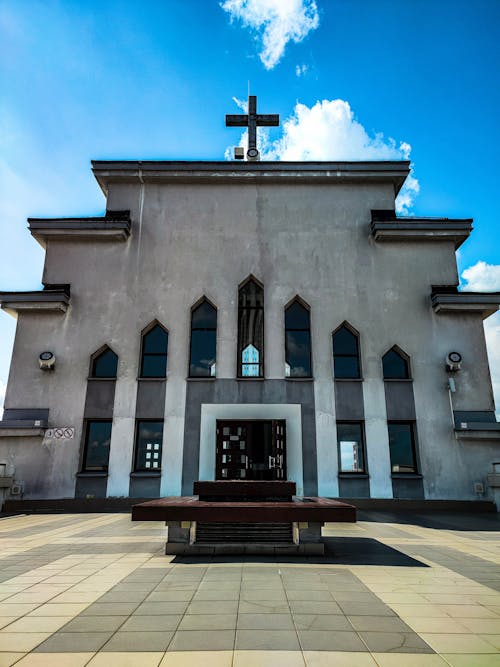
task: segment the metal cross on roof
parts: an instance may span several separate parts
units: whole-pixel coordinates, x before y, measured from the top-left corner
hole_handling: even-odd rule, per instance
[[[247,159],[252,160],[259,160],[259,152],[257,148],[257,126],[279,126],[279,114],[257,114],[257,97],[249,94],[248,99],[248,114],[226,114],[226,126],[231,127],[235,126],[242,127],[248,127],[248,140]],[[243,149],[235,149],[235,159],[243,159],[244,155]]]

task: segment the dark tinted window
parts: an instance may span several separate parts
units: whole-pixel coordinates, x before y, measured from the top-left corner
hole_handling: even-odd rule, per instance
[[[365,472],[363,434],[363,430],[362,423],[349,423],[337,422],[337,429],[338,450],[339,462],[339,472],[344,473],[360,473]]]
[[[192,311],[191,326],[190,357],[190,366],[189,373],[190,377],[206,377],[215,376],[216,372],[215,361],[216,363],[216,345],[217,311],[209,302],[205,301]]]
[[[414,423],[390,422],[388,424],[389,441],[391,465],[391,471],[395,473],[416,472],[415,448],[414,437]]]
[[[285,375],[288,377],[311,377],[311,353],[310,330],[310,315],[308,310],[298,302],[296,301],[285,310]]]
[[[168,334],[160,325],[156,325],[144,335],[142,342],[141,377],[161,378],[166,376],[168,340]]]
[[[138,421],[136,431],[135,464],[135,471],[161,471],[161,466],[163,431],[163,421]]]
[[[96,378],[116,378],[117,372],[118,357],[111,349],[107,348],[92,360],[91,377]]]
[[[382,358],[384,379],[407,379],[410,377],[409,372],[409,365],[407,360],[393,348],[386,353]]]
[[[264,296],[263,289],[254,280],[249,280],[239,289],[238,308],[238,377],[263,377],[264,324]]]
[[[109,452],[112,424],[110,419],[105,421],[87,421],[86,426],[83,471],[108,471]]]
[[[341,326],[332,336],[333,344],[334,366],[334,374],[335,378],[360,378],[360,373],[359,351],[358,337],[345,326]]]

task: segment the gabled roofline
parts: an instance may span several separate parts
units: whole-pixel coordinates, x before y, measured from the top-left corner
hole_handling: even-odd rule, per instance
[[[103,192],[107,196],[109,184],[113,182],[146,183],[233,183],[237,184],[278,183],[334,184],[341,182],[379,182],[392,184],[396,195],[401,188],[410,170],[410,161],[304,162],[252,162],[220,161],[146,161],[128,160],[106,161],[92,160],[92,170]]]

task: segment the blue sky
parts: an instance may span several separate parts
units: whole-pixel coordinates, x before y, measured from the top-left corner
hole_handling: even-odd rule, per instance
[[[280,159],[358,159],[411,156],[417,182],[408,194],[408,214],[475,218],[475,231],[458,254],[460,272],[469,268],[467,284],[474,289],[500,289],[500,250],[497,216],[499,126],[500,2],[496,0],[414,0],[403,2],[388,0],[194,0],[61,1],[3,0],[0,4],[0,290],[38,289],[44,253],[26,230],[26,218],[101,214],[106,203],[90,171],[90,159],[223,159],[228,146],[240,143],[238,130],[224,127],[224,114],[239,112],[233,98],[246,99],[248,80],[263,113],[279,113],[289,126],[270,129],[266,144],[269,156]],[[8,372],[15,320],[0,312],[0,407]],[[496,315],[488,321],[488,342],[499,404],[500,393],[500,319]]]

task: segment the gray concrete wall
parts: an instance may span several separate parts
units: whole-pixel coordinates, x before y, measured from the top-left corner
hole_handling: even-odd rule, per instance
[[[456,284],[457,272],[452,242],[375,244],[369,237],[370,210],[393,208],[394,194],[390,185],[361,183],[325,185],[216,185],[112,184],[107,203],[109,209],[131,209],[132,235],[126,243],[96,243],[49,241],[43,280],[52,283],[71,283],[72,301],[66,315],[20,315],[5,406],[9,408],[50,408],[50,426],[75,426],[75,439],[55,446],[0,439],[0,459],[9,458],[24,481],[30,497],[72,496],[78,464],[89,356],[106,342],[120,358],[116,387],[107,495],[128,495],[132,456],[141,330],[155,318],[169,330],[169,351],[164,414],[165,422],[161,493],[167,495],[181,493],[191,306],[204,294],[218,307],[217,378],[236,378],[237,314],[237,285],[252,272],[265,286],[265,379],[284,379],[283,307],[298,293],[311,307],[318,488],[323,495],[338,494],[334,385],[330,333],[345,319],[360,332],[366,441],[371,496],[392,496],[381,357],[395,343],[411,356],[421,461],[426,497],[472,497],[472,478],[486,474],[495,447],[487,444],[458,444],[452,430],[443,357],[454,348],[464,355],[464,369],[457,380],[456,410],[489,410],[493,407],[482,324],[478,316],[435,315],[430,308],[430,284]],[[37,355],[47,348],[58,358],[55,373],[43,373],[38,369]],[[39,460],[24,454],[39,447],[47,472],[40,481]]]

